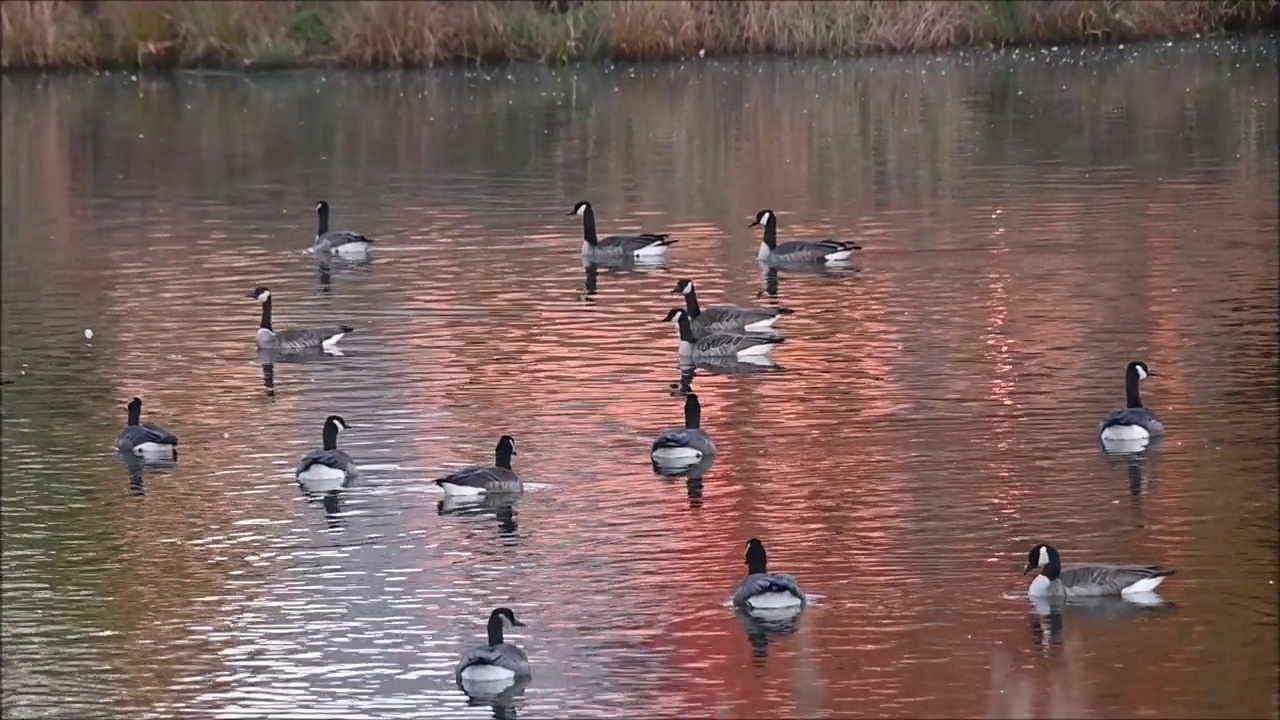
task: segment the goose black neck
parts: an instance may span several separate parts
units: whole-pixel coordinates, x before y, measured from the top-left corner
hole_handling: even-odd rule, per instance
[[[695,339],[688,316],[684,315],[679,318],[678,323],[680,338],[682,341],[691,342],[689,343],[695,342]]]
[[[691,287],[685,297],[687,314],[692,319],[698,317],[700,314],[700,306],[696,294],[696,290]]]
[[[324,425],[323,432],[323,450],[328,451],[337,449],[337,442],[339,431],[337,424],[332,422],[328,422]]]
[[[326,207],[322,207],[318,212],[319,221],[317,233],[317,237],[323,235],[329,231],[329,209]]]
[[[1041,573],[1044,577],[1050,581],[1056,580],[1061,573],[1061,567],[1060,558],[1055,554],[1051,554],[1049,563],[1042,568]]]
[[[496,450],[495,457],[495,464],[497,467],[509,470],[512,469],[512,455],[511,448],[504,443],[499,446]]]
[[[777,225],[777,221],[775,216],[771,214],[765,224],[763,238],[763,242],[772,250],[776,248]]]
[[[136,426],[140,424],[141,406],[140,404],[131,404],[128,408],[128,413],[127,426]]]
[[[1126,403],[1128,408],[1141,408],[1142,404],[1139,391],[1139,382],[1140,382],[1138,370],[1134,367],[1129,369],[1126,374]]]
[[[583,216],[584,234],[584,238],[587,243],[593,247],[597,245],[598,241],[597,233],[594,215],[592,208],[588,207],[584,211]]]
[[[749,552],[747,558],[748,574],[762,574],[767,572],[767,557],[762,549],[759,553]]]
[[[700,404],[696,401],[691,402],[686,402],[685,407],[685,425],[686,429],[698,429],[700,426]]]
[[[271,316],[272,304],[272,298],[268,297],[262,304],[262,308],[260,324],[260,328],[263,329],[272,330]]]
[[[503,629],[503,619],[500,614],[494,613],[489,617],[487,628],[488,642],[490,646],[500,645],[504,642]]]

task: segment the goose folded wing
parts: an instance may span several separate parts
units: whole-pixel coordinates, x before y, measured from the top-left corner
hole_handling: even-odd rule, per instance
[[[352,332],[353,328],[349,326],[331,326],[316,328],[300,328],[284,329],[276,332],[276,338],[282,345],[319,345],[331,338],[338,335]]]
[[[373,244],[374,240],[361,234],[349,231],[332,231],[321,237],[326,240],[334,247],[349,243],[362,243]]]
[[[519,481],[518,477],[514,471],[494,466],[470,466],[434,481],[439,485],[447,484],[470,487],[485,488],[508,485]]]
[[[177,437],[172,433],[157,425],[151,424],[142,424],[138,426],[143,433],[142,438],[137,442],[152,442],[162,444],[176,445],[178,442]]]
[[[1127,408],[1115,411],[1105,418],[1101,425],[1102,430],[1108,427],[1132,425],[1146,427],[1154,418],[1150,412],[1144,408]]]
[[[1140,581],[1173,574],[1173,570],[1155,566],[1125,565],[1108,565],[1096,564],[1063,569],[1059,577],[1064,586],[1081,595],[1113,595]]]
[[[696,346],[699,351],[710,354],[718,354],[729,355],[755,346],[781,343],[782,339],[776,336],[754,333],[735,334],[731,333],[718,333],[704,336],[698,339]]]
[[[659,234],[646,233],[632,236],[609,236],[599,241],[601,246],[607,248],[615,247],[634,252],[657,243],[670,244],[667,240],[670,234]]]
[[[652,450],[656,450],[662,448],[675,448],[690,447],[694,441],[694,433],[687,429],[669,429],[660,434],[655,440],[652,445]]]
[[[459,674],[468,667],[475,665],[492,665],[509,669],[518,674],[527,673],[528,669],[528,662],[526,653],[520,648],[509,643],[503,643],[495,646],[488,645],[475,647],[467,651],[460,659],[455,668],[455,674]]]
[[[332,450],[317,450],[310,452],[302,458],[296,472],[301,473],[317,464],[344,470],[349,470],[353,464],[351,458],[342,450],[336,449]]]
[[[716,305],[702,309],[699,319],[703,317],[707,318],[704,322],[710,325],[733,325],[742,326],[773,318],[783,313],[777,310],[758,308],[747,308],[729,305]]]
[[[747,576],[739,585],[733,599],[734,605],[742,605],[751,597],[768,592],[789,593],[804,601],[804,596],[794,578],[789,575],[774,573],[761,573]]]

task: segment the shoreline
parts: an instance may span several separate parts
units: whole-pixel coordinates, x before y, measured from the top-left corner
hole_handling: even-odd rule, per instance
[[[0,3],[3,34],[0,57],[1,74],[95,71],[212,70],[240,73],[313,69],[375,70],[519,64],[558,66],[579,63],[679,62],[701,58],[780,57],[833,58],[1060,45],[1106,46],[1122,43],[1265,34],[1280,28],[1280,0],[1142,0],[1090,1],[920,0],[902,3],[697,0],[507,0],[426,0],[351,4],[297,0],[226,0],[219,2],[160,0],[38,0]]]

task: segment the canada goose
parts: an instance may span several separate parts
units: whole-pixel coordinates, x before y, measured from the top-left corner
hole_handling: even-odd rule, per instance
[[[331,254],[361,256],[367,254],[374,241],[366,236],[348,231],[329,230],[330,207],[326,201],[319,201],[316,206],[319,224],[313,247],[313,251],[320,254]]]
[[[586,201],[579,201],[567,215],[576,215],[583,217],[584,231],[584,242],[581,255],[586,259],[602,262],[650,258],[655,259],[665,256],[667,248],[678,241],[669,240],[669,234],[643,233],[631,236],[619,235],[598,238],[596,229],[594,213],[590,203]]]
[[[777,244],[777,220],[774,212],[767,209],[759,212],[755,220],[749,227],[764,226],[764,234],[757,258],[760,262],[769,265],[804,264],[809,263],[833,263],[846,261],[853,252],[862,249],[860,245],[848,242],[829,239],[813,241],[793,241]]]
[[[679,333],[679,352],[682,360],[692,362],[707,359],[735,358],[740,360],[751,356],[764,355],[772,351],[775,346],[784,342],[783,338],[777,336],[754,333],[750,334],[713,334],[696,337],[693,332],[686,312],[682,309],[677,308],[669,311],[663,321],[677,323]]]
[[[700,427],[700,401],[695,393],[687,393],[685,400],[685,428],[664,430],[654,441],[651,447],[651,459],[656,463],[667,465],[696,463],[704,457],[715,453],[715,444]]]
[[[1162,436],[1164,433],[1162,425],[1153,413],[1142,405],[1139,390],[1139,382],[1155,374],[1142,361],[1129,362],[1126,371],[1125,385],[1126,395],[1126,408],[1112,412],[1100,424],[1100,438],[1105,441],[1143,440]]]
[[[295,474],[296,480],[303,489],[312,493],[321,494],[344,488],[357,478],[359,474],[356,465],[348,454],[337,448],[338,431],[350,428],[345,420],[337,415],[330,415],[325,421],[322,433],[322,449],[309,452],[301,459]]]
[[[140,422],[142,400],[134,396],[127,405],[127,425],[121,430],[116,439],[115,446],[120,452],[139,456],[162,458],[175,455],[178,439],[174,434],[155,424],[144,424]]]
[[[686,302],[686,312],[695,335],[712,334],[723,332],[770,332],[774,323],[782,316],[794,314],[792,310],[785,308],[747,308],[730,305],[700,307],[692,279],[681,279],[672,292],[682,294]]]
[[[1147,593],[1154,590],[1169,576],[1176,574],[1174,569],[1157,566],[1092,564],[1063,569],[1058,551],[1054,547],[1039,543],[1030,550],[1024,574],[1039,568],[1041,572],[1034,578],[1029,587],[1028,594],[1033,597],[1059,596],[1064,597],[1095,597]]]
[[[806,599],[793,576],[767,572],[767,555],[763,544],[759,539],[753,538],[746,545],[745,562],[748,568],[748,575],[740,582],[733,596],[733,604],[737,607],[753,610],[798,610],[804,606]]]
[[[512,682],[517,678],[531,676],[531,671],[526,653],[516,645],[504,642],[504,626],[523,627],[510,608],[500,607],[490,613],[487,628],[487,644],[474,647],[463,654],[456,666],[455,677],[459,683],[491,683],[503,681]]]
[[[495,464],[491,466],[469,466],[434,481],[448,494],[475,495],[487,493],[518,493],[523,491],[522,482],[511,466],[511,458],[517,454],[515,441],[510,435],[503,435],[495,448]]]
[[[272,330],[272,299],[270,290],[265,287],[258,287],[250,293],[249,297],[256,299],[262,304],[260,327],[257,332],[256,341],[259,348],[288,352],[319,348],[332,351],[345,334],[353,332],[354,328],[346,325],[304,329],[284,329],[278,332]]]

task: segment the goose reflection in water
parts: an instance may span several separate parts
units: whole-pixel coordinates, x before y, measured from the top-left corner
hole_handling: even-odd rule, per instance
[[[372,260],[368,257],[354,257],[330,256],[320,261],[317,266],[319,278],[319,291],[323,294],[329,294],[332,290],[332,275],[341,274],[349,270],[363,269],[369,265]]]
[[[1033,641],[1046,650],[1051,646],[1062,644],[1066,617],[1070,616],[1072,621],[1099,622],[1124,622],[1172,611],[1176,606],[1166,602],[1156,593],[1148,592],[1119,597],[1052,598],[1040,597],[1030,598],[1034,608],[1028,619]]]
[[[437,504],[438,516],[469,517],[478,517],[491,516],[497,520],[499,537],[514,537],[518,531],[518,524],[516,506],[520,499],[520,495],[509,493],[486,494],[479,495],[465,495],[447,494]]]
[[[846,263],[836,266],[828,266],[822,265],[790,267],[784,268],[783,272],[793,275],[804,275],[815,276],[828,279],[840,279],[852,276],[861,270],[857,267]],[[770,267],[763,270],[762,275],[764,286],[763,290],[756,294],[756,297],[768,297],[777,299],[779,291],[780,274],[779,268]]]
[[[678,467],[664,466],[651,460],[651,468],[655,475],[665,478],[685,478],[687,494],[690,509],[699,509],[703,503],[703,479],[705,474],[714,463],[716,455],[712,454],[704,457],[695,464]]]
[[[145,492],[145,476],[149,473],[155,475],[169,475],[177,465],[176,458],[172,460],[154,460],[145,461],[140,457],[123,453],[117,453],[117,457],[126,466],[130,494],[134,496],[143,496]]]
[[[699,371],[709,375],[723,376],[773,372],[779,372],[784,369],[768,356],[748,356],[749,359],[701,359],[693,364],[681,363],[680,368],[680,380],[670,385],[673,395],[682,395],[692,392],[692,384]]]
[[[261,366],[264,391],[267,398],[274,400],[277,396],[275,372],[277,364],[302,364],[316,362],[323,362],[340,357],[346,357],[342,351],[336,348],[326,349],[317,348],[289,353],[280,353],[270,349],[258,348],[256,361]]]
[[[585,277],[584,282],[584,291],[579,298],[585,303],[592,303],[598,291],[598,283],[599,271],[601,267],[605,268],[609,275],[617,277],[634,276],[639,276],[658,271],[668,271],[664,259],[651,262],[638,263],[633,260],[628,259],[612,263],[587,262],[583,264]]]
[[[1113,466],[1122,464],[1126,466],[1130,494],[1135,499],[1141,499],[1146,496],[1149,484],[1147,472],[1147,463],[1157,455],[1163,439],[1158,437],[1153,440],[1129,441],[1100,441],[1104,458]]]
[[[455,680],[460,690],[466,695],[468,705],[474,707],[491,706],[494,720],[514,720],[517,716],[517,700],[523,696],[531,681],[531,677],[517,677],[513,683],[502,683],[500,691],[490,692],[486,686],[492,684],[486,683],[472,683],[459,679]]]
[[[754,615],[741,608],[736,608],[735,613],[750,644],[753,664],[760,665],[766,660],[770,643],[777,639],[795,634],[799,628],[803,614],[799,613],[788,616]]]

